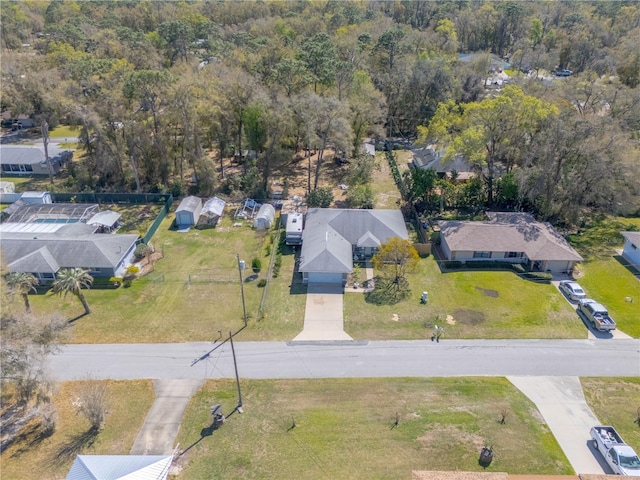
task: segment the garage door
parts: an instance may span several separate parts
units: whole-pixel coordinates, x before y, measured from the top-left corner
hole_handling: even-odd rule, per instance
[[[340,273],[330,273],[310,272],[308,276],[308,283],[342,283],[343,279],[343,275]]]

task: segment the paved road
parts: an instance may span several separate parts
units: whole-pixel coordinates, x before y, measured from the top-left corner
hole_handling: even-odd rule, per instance
[[[299,378],[472,376],[640,376],[640,340],[444,340],[439,343],[426,341],[332,342],[235,342],[240,377],[258,379]],[[226,342],[207,355],[216,345],[205,342],[173,344],[70,345],[63,347],[61,352],[50,359],[49,369],[54,378],[62,381],[88,378],[103,379],[126,379],[147,378],[171,380],[180,379],[234,378],[234,372],[230,346]]]

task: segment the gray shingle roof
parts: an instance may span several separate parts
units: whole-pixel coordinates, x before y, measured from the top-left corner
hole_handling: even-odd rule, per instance
[[[353,269],[352,246],[371,247],[377,247],[396,236],[404,239],[408,239],[408,234],[402,213],[397,210],[332,209],[313,208],[308,210],[303,233],[303,239],[299,272],[322,272],[349,273]]]
[[[2,253],[5,261],[10,271],[35,272],[51,272],[57,265],[61,268],[80,267],[103,268],[113,268],[122,260],[129,249],[137,241],[138,235],[132,234],[115,235],[105,234],[83,234],[75,236],[67,236],[59,232],[53,233],[34,234],[20,233],[3,233],[1,240]]]
[[[487,213],[491,220],[487,222],[455,221],[445,221],[439,222],[441,234],[452,251],[467,251],[524,252],[530,260],[545,260],[582,261],[583,259],[549,223],[536,222],[530,214],[497,214]]]
[[[0,160],[2,164],[18,164],[31,165],[41,163],[45,163],[44,147],[28,146],[0,145]],[[49,158],[53,159],[62,154],[63,150],[51,144],[48,148]]]

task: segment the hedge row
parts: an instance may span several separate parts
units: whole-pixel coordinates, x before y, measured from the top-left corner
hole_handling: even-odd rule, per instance
[[[527,271],[526,267],[520,263],[514,263],[495,261],[476,261],[463,262],[459,261],[444,261],[443,264],[444,268],[453,270],[458,269],[499,270],[509,270],[518,274],[524,279],[543,282],[550,282],[552,278],[552,274],[547,272],[537,272]]]

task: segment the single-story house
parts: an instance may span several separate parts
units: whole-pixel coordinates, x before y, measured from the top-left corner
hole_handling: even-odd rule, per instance
[[[625,239],[625,242],[623,250],[622,255],[625,259],[629,261],[632,266],[640,271],[640,232],[621,232],[621,233]]]
[[[462,155],[456,155],[453,159],[445,160],[445,150],[437,150],[432,144],[423,148],[411,148],[413,154],[412,167],[419,169],[431,169],[435,171],[439,178],[451,178],[452,172],[456,171],[456,180],[462,182],[467,181],[475,175],[471,165],[466,161]]]
[[[353,272],[353,260],[370,258],[380,246],[395,237],[408,240],[408,234],[402,213],[398,210],[333,209],[319,208],[311,208],[307,212],[303,233],[299,270],[303,275],[303,283],[335,283],[344,284],[348,274]]]
[[[181,201],[176,211],[176,218],[175,220],[177,229],[187,229],[198,222],[202,209],[202,201],[199,197],[193,196],[188,196]]]
[[[506,213],[488,212],[489,221],[439,221],[441,243],[440,247],[446,259],[464,262],[469,261],[501,261],[524,264],[533,270],[546,271],[557,273],[571,272],[576,263],[584,260],[550,224],[536,221],[532,215],[525,213]]]
[[[173,455],[78,455],[75,460],[65,480],[163,480],[167,479],[173,459]]]
[[[0,240],[3,259],[9,272],[21,272],[32,273],[43,283],[52,282],[60,269],[77,267],[87,269],[93,277],[121,277],[133,261],[138,234],[93,234],[94,227],[79,222],[70,224],[54,224],[56,231],[46,232],[19,232],[3,231]]]
[[[18,175],[25,174],[49,175],[49,169],[45,157],[44,148],[37,146],[26,146],[0,145],[0,168],[3,174],[9,174]],[[71,160],[73,156],[73,152],[69,150],[62,150],[52,145],[48,149],[49,157],[54,174],[59,172],[67,162]]]
[[[226,202],[218,197],[212,197],[206,201],[203,207],[198,221],[196,227],[201,229],[206,228],[211,228],[215,227],[220,219],[223,215]]]

